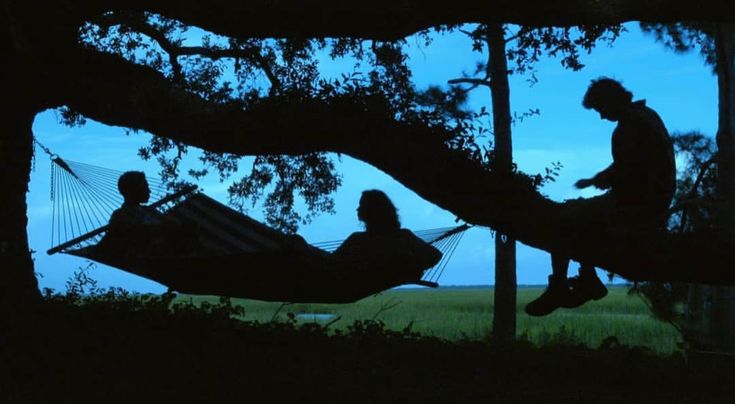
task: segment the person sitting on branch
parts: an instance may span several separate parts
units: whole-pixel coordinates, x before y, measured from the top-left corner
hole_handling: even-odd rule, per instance
[[[669,207],[676,187],[676,172],[673,145],[666,127],[657,113],[646,105],[645,100],[633,101],[633,95],[614,79],[602,77],[592,81],[583,99],[583,106],[598,112],[601,119],[617,122],[611,140],[613,162],[610,166],[590,178],[578,180],[574,185],[580,189],[592,186],[609,191],[597,197],[567,201],[562,219],[563,233],[572,240],[579,237],[581,233],[599,232],[601,228],[625,230],[619,233],[635,237],[654,234],[665,229]],[[552,273],[549,277],[548,287],[541,296],[528,304],[525,309],[526,313],[533,316],[545,316],[560,307],[569,308],[577,307],[591,300],[599,300],[607,295],[607,289],[597,276],[594,264],[580,261],[579,276],[571,279],[567,278],[569,257],[564,251],[552,251]]]

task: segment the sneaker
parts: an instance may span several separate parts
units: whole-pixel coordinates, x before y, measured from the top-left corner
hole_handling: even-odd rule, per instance
[[[570,297],[571,293],[565,278],[555,278],[553,275],[548,277],[549,281],[548,286],[541,296],[526,305],[525,310],[526,313],[531,316],[546,316],[555,310],[560,307],[566,307],[567,301]]]
[[[570,308],[575,308],[580,306],[591,300],[599,300],[607,296],[608,290],[599,278],[595,275],[585,275],[574,277],[569,279],[570,293],[569,298],[564,301],[564,305],[561,307]]]

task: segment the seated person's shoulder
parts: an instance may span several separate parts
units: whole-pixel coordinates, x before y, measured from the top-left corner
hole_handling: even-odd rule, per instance
[[[424,241],[417,236],[411,231],[407,229],[406,229],[401,228],[396,234],[396,238],[401,241],[410,242],[415,242],[419,241],[422,242]]]
[[[140,212],[141,218],[144,224],[158,224],[164,219],[164,215],[154,208],[146,206],[140,206]]]
[[[369,235],[365,232],[354,232],[346,239],[343,242],[332,254],[333,257],[345,257],[357,255],[363,253],[366,245],[369,243],[368,239]]]
[[[132,244],[139,244],[141,222],[134,206],[128,206],[124,205],[112,212],[108,224],[108,229],[97,247],[113,252],[122,252],[130,248]]]
[[[125,225],[133,224],[139,222],[137,213],[133,207],[127,206],[123,206],[113,211],[110,217],[109,224],[112,227],[127,226]]]
[[[126,206],[124,205],[112,213],[110,220],[110,224],[159,224],[164,216],[154,208],[152,208],[145,206]]]
[[[402,228],[397,232],[402,236],[407,237],[416,237],[414,233],[408,229]]]
[[[370,237],[368,233],[363,231],[364,232],[355,232],[349,235],[348,237],[344,242],[344,243],[353,242],[359,242],[364,241],[370,238]]]

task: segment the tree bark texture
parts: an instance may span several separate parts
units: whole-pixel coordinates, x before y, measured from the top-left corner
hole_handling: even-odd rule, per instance
[[[719,226],[725,226],[721,231],[723,236],[732,239],[735,235],[735,24],[718,24],[715,41],[717,56],[717,68],[719,97],[718,112],[719,120],[717,136],[718,154],[718,168],[717,197],[719,206],[717,210]],[[712,327],[715,346],[719,349],[728,350],[735,349],[735,287],[715,286],[712,291]],[[735,266],[730,271],[735,272]]]
[[[505,343],[515,341],[517,326],[517,293],[516,270],[516,242],[511,237],[497,233],[495,235],[495,276],[494,299],[493,336],[493,340]]]
[[[489,70],[492,105],[494,144],[494,163],[495,169],[509,173],[512,171],[512,142],[510,100],[510,90],[506,54],[505,31],[502,24],[489,24],[486,38],[489,48]],[[493,331],[493,337],[496,341],[505,342],[515,341],[516,329],[516,269],[515,240],[507,235],[496,232],[495,237],[495,273]]]
[[[26,230],[27,224],[27,215],[26,194],[30,177],[32,153],[32,139],[31,126],[36,112],[20,107],[8,106],[3,108],[2,119],[5,125],[0,141],[0,161],[2,165],[0,172],[0,189],[4,190],[0,202],[0,262],[3,270],[0,279],[0,308],[20,308],[29,301],[39,297],[37,282],[33,269],[33,264],[29,248]]]
[[[721,237],[734,238],[735,210],[735,24],[718,24],[715,36],[715,47],[717,58],[718,91],[719,95],[718,112],[718,130],[716,139],[718,147],[717,162],[717,204],[715,212],[715,226]],[[735,346],[735,287],[724,286],[691,285],[689,289],[686,330],[694,349],[732,350]],[[732,267],[729,271],[735,271]]]

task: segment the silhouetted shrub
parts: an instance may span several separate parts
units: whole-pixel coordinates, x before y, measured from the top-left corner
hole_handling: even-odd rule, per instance
[[[557,337],[547,346],[537,347],[525,342],[499,347],[483,341],[450,342],[413,333],[410,326],[400,331],[388,330],[380,320],[357,321],[342,331],[328,332],[328,325],[297,322],[293,314],[285,321],[257,322],[241,321],[242,309],[225,298],[216,303],[197,306],[188,301],[174,302],[172,292],[158,296],[135,294],[119,289],[104,290],[93,287],[80,275],[66,295],[47,291],[42,305],[27,317],[0,331],[0,403],[52,402],[304,402],[545,402],[729,402],[735,383],[733,364],[687,364],[681,356],[662,357],[609,339],[596,351],[569,342],[566,334]]]

